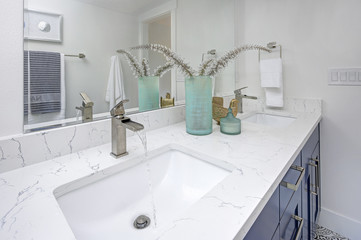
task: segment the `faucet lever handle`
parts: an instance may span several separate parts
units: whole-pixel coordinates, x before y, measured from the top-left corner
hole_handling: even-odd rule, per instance
[[[125,113],[124,107],[124,103],[130,102],[129,101],[129,99],[125,99],[123,100],[122,100],[112,108],[110,112],[111,116],[115,116],[124,115]]]
[[[94,104],[89,97],[85,92],[80,92],[80,96],[82,97],[83,101],[82,103],[83,107],[92,107]]]
[[[248,86],[244,87],[243,87],[235,90],[234,92],[236,95],[241,94],[241,90],[248,88]]]

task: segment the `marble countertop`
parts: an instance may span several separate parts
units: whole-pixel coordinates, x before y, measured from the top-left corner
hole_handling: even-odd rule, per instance
[[[213,124],[213,133],[206,136],[195,136],[185,133],[185,122],[147,132],[148,152],[167,146],[174,146],[183,147],[225,162],[234,166],[234,170],[227,177],[187,210],[160,233],[157,239],[167,239],[171,240],[180,239],[196,240],[205,239],[224,240],[237,238],[242,239],[246,234],[299,153],[307,140],[321,119],[321,112],[298,113],[297,118],[292,124],[284,128],[276,128],[242,121],[242,134],[233,136],[221,134],[217,125]],[[60,186],[83,177],[95,174],[115,165],[126,164],[134,158],[143,154],[143,148],[137,136],[127,137],[129,155],[119,159],[115,159],[109,156],[110,144],[103,145],[57,158],[37,164],[7,172],[0,175],[0,239],[32,239],[37,240],[44,239],[60,240],[76,239],[65,218],[54,196],[54,190]]]

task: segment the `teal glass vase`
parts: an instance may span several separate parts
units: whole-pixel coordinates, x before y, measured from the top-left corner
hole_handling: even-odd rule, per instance
[[[152,110],[159,109],[159,77],[153,76],[148,76],[144,77],[139,77],[138,80],[138,89],[139,111],[142,112]]]
[[[194,135],[207,135],[212,133],[212,81],[211,77],[207,76],[198,76],[194,77],[189,77],[185,79],[186,117],[186,129],[187,133]]]

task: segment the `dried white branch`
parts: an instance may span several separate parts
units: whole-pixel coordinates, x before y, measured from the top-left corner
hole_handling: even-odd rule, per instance
[[[230,61],[235,59],[239,54],[239,53],[250,50],[255,50],[271,52],[271,50],[265,47],[258,45],[244,45],[228,52],[222,57],[218,60],[213,62],[209,67],[206,72],[206,75],[210,76],[214,76],[222,70],[228,65]]]
[[[143,76],[149,76],[150,72],[150,70],[149,63],[147,59],[143,58],[142,62],[143,72]]]
[[[117,51],[117,52],[126,56],[126,59],[129,65],[133,71],[133,75],[139,78],[144,76],[143,73],[144,73],[137,58],[127,51],[122,49],[118,50]]]
[[[132,49],[149,49],[163,54],[168,60],[173,62],[187,77],[191,77],[193,76],[195,71],[193,70],[189,64],[184,62],[184,60],[175,53],[173,52],[168,48],[162,45],[158,44],[144,44],[146,45],[142,45],[131,48]]]
[[[159,66],[156,70],[155,68],[154,75],[154,76],[158,76],[161,77],[167,72],[173,68],[174,64],[173,62],[167,62],[165,65],[161,66]]]
[[[208,59],[210,60],[206,60],[202,62],[199,68],[198,74],[200,75],[198,76],[203,76],[208,68],[210,64],[211,65],[213,63],[214,59]]]

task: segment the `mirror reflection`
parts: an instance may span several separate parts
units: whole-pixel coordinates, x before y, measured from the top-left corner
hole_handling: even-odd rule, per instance
[[[167,62],[163,55],[152,51],[138,50],[130,51],[141,63],[143,58],[147,59],[151,74],[143,79],[135,77],[125,57],[116,51],[120,49],[128,50],[133,46],[150,43],[162,44],[189,61],[192,66],[197,67],[202,58],[215,57],[234,47],[234,0],[99,0],[25,0],[24,19],[24,108],[25,130],[41,128],[54,125],[61,126],[65,123],[79,123],[91,121],[109,116],[109,110],[120,100],[129,99],[125,106],[127,114],[184,104],[184,77],[175,68],[157,77],[154,72],[159,66],[164,66]],[[224,96],[234,91],[234,67],[230,67],[214,80],[213,92],[215,96]]]

